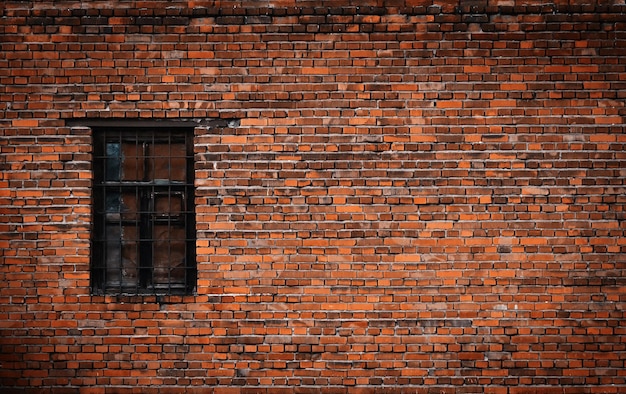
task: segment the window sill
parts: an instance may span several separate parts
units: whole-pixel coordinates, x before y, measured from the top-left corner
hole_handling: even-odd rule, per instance
[[[93,295],[90,300],[94,303],[117,304],[152,304],[156,305],[173,304],[177,304],[196,303],[196,295],[175,295],[177,294],[167,295],[141,294],[108,294],[106,295]]]

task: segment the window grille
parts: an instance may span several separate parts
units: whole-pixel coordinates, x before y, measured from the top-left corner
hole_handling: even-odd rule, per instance
[[[103,128],[94,130],[94,218],[92,264],[92,288],[96,294],[188,294],[193,292],[196,281],[195,250],[193,144],[193,129],[173,129]]]

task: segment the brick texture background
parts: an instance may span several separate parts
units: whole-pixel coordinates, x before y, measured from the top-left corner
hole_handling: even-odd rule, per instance
[[[325,1],[268,0],[235,2],[191,1],[5,1],[0,9],[0,383],[3,392],[106,393],[245,392],[412,393],[617,393],[626,391],[626,7],[623,2],[531,1],[506,0],[450,1],[401,0]],[[195,120],[198,282],[195,296],[145,297],[92,296],[90,291],[91,121]]]

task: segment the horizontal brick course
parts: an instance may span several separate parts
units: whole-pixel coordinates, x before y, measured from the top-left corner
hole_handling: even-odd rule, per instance
[[[254,4],[244,1],[204,2],[78,2],[63,8],[51,2],[7,2],[0,12],[0,238],[0,383],[3,392],[186,393],[472,393],[617,393],[625,391],[626,308],[626,134],[626,6],[617,2],[590,4],[571,0],[552,3],[490,0],[457,3],[409,0],[351,2],[286,0]],[[92,207],[92,127],[160,123],[194,126],[197,286],[193,296],[91,295],[90,283]]]

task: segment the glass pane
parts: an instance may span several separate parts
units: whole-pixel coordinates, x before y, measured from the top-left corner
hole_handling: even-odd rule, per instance
[[[164,181],[185,182],[186,178],[186,147],[184,143],[160,144],[161,143],[152,145],[151,152],[150,167],[148,171],[149,178],[156,181],[160,180]]]
[[[184,210],[184,198],[183,193],[179,192],[172,193],[155,193],[154,198],[154,209],[157,217],[171,217],[173,218],[181,216]]]
[[[144,151],[143,144],[135,141],[125,142],[122,147],[123,164],[122,165],[122,180],[129,181],[140,181],[144,180]]]
[[[106,275],[107,287],[124,288],[135,288],[137,284],[138,253],[137,230],[136,226],[121,226],[118,224],[107,225],[106,244]]]
[[[138,221],[139,217],[138,212],[140,211],[139,204],[139,200],[137,194],[137,189],[132,191],[123,193],[121,200],[122,215],[122,219],[125,220]]]
[[[106,249],[106,283],[107,287],[119,287],[121,284],[121,271],[120,266],[121,256],[120,227],[117,225],[106,226],[106,241],[105,245]]]
[[[120,163],[121,159],[120,152],[120,143],[107,143],[106,146],[105,171],[105,181],[120,181]]]
[[[173,285],[183,285],[185,282],[185,229],[182,227],[174,227],[166,225],[155,225],[154,230],[155,237],[154,250],[154,275],[153,279],[155,285],[165,285],[169,283]]]
[[[120,209],[120,197],[119,193],[111,192],[109,192],[106,196],[106,212],[109,213],[119,213]]]

